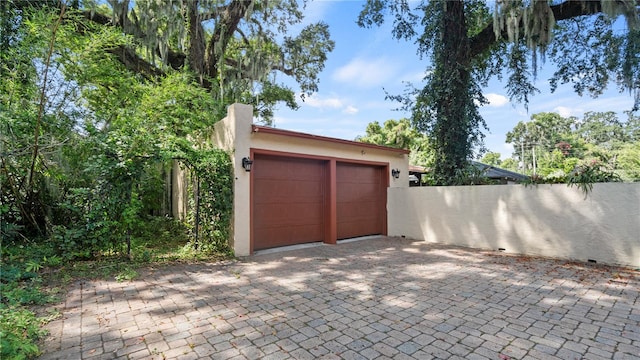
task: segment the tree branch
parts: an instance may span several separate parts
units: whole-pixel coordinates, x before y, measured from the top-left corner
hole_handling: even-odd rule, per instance
[[[217,77],[217,66],[218,58],[224,54],[229,43],[237,29],[240,22],[253,2],[253,0],[233,0],[227,7],[224,12],[219,14],[219,20],[216,24],[212,35],[208,42],[206,52],[205,67],[206,75],[212,78]]]
[[[120,46],[116,48],[107,51],[115,56],[127,69],[140,75],[147,79],[151,80],[164,75],[164,72],[159,69],[150,63],[142,59],[136,54],[134,50],[124,46]]]
[[[28,180],[28,188],[32,190],[33,180],[33,174],[35,170],[35,165],[38,157],[40,130],[41,125],[44,114],[45,103],[47,99],[46,94],[49,71],[54,50],[54,46],[56,41],[57,32],[62,21],[66,10],[66,6],[62,4],[58,18],[52,29],[50,42],[44,65],[44,72],[42,84],[36,121],[34,133],[34,140],[32,161],[31,162]]]
[[[200,13],[199,18],[203,21],[207,21],[213,19],[214,19],[221,13],[228,11],[229,5],[221,5],[223,6],[219,6],[213,11],[204,12]]]
[[[118,60],[130,70],[136,72],[140,72],[146,78],[151,78],[165,74],[152,64],[139,57],[134,50],[121,46],[121,47],[108,51],[117,56]],[[105,15],[97,12],[93,12],[86,10],[81,13],[87,19],[102,26],[119,26],[113,22],[111,17]],[[167,62],[170,67],[177,70],[183,66],[186,56],[182,53],[169,49]],[[126,34],[131,35],[138,39],[143,40],[145,35],[137,26],[129,26],[127,31],[121,26],[118,27]],[[156,49],[156,54],[160,53],[159,49]]]
[[[601,0],[568,0],[559,4],[550,6],[556,21],[560,21],[586,15],[593,15],[602,12]],[[490,21],[482,31],[470,39],[470,54],[472,58],[486,51],[494,45],[498,40],[493,29],[493,21]],[[506,30],[501,33],[501,38],[507,38]],[[638,4],[640,4],[640,0],[637,0]]]

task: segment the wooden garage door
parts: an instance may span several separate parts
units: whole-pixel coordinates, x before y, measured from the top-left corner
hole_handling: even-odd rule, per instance
[[[314,160],[261,155],[256,154],[252,172],[254,177],[253,198],[253,234],[254,250],[304,243],[324,241],[324,220],[325,216],[324,205],[326,181],[325,174],[325,162]]]
[[[385,221],[386,187],[383,167],[379,167],[355,164],[338,163],[336,168],[337,212],[337,238],[342,239],[383,233]]]

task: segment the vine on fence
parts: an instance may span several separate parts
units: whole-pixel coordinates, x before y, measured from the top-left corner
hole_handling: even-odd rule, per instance
[[[186,219],[189,227],[192,231],[191,242],[193,248],[203,252],[218,252],[230,254],[232,250],[229,243],[231,231],[231,221],[233,205],[233,171],[229,154],[219,149],[193,151],[188,158],[182,158],[182,163],[188,167],[190,179],[188,189],[189,205]]]

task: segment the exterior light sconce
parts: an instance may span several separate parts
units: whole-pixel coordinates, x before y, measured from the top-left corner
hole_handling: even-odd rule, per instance
[[[392,177],[396,179],[398,179],[400,175],[400,170],[398,169],[392,169],[391,172]]]
[[[252,168],[253,160],[247,157],[244,157],[242,160],[242,167],[244,168],[246,172],[250,172]]]

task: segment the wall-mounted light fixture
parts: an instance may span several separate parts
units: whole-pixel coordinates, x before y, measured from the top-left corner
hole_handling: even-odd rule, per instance
[[[246,170],[244,171],[250,172],[252,168],[253,160],[247,157],[244,157],[242,160],[242,167]]]
[[[391,172],[392,177],[396,179],[398,179],[400,175],[400,170],[398,169],[392,169]]]

